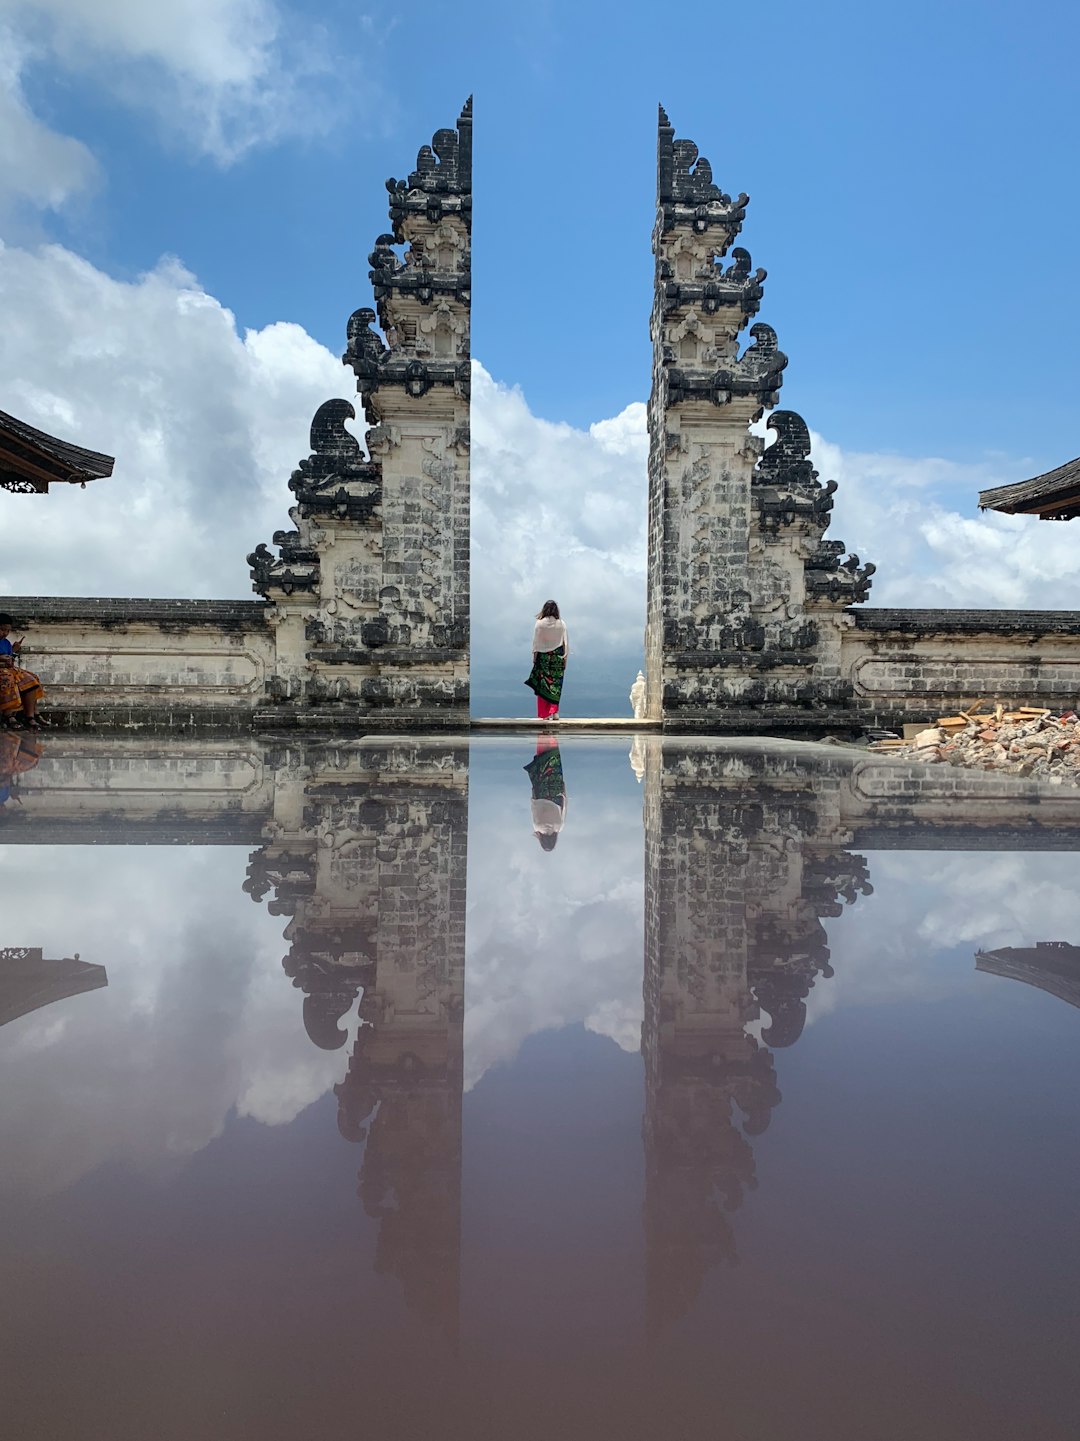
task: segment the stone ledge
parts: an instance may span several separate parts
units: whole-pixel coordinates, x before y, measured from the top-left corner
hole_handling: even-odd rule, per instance
[[[468,652],[463,649],[430,649],[381,646],[364,649],[327,645],[312,645],[308,651],[308,660],[335,665],[415,667],[462,663],[468,661]]]
[[[900,814],[890,821],[886,818],[853,824],[851,846],[858,850],[1074,851],[1080,848],[1080,825],[1062,825],[1056,814],[1040,820],[1038,813],[1040,799],[1046,804],[1046,787],[1040,785],[1029,798],[1019,783],[1017,799],[1035,808],[1030,823],[999,817],[950,823],[936,819],[924,821]]]
[[[854,709],[824,708],[820,710],[776,707],[767,703],[760,707],[722,706],[707,710],[687,707],[671,711],[663,718],[664,735],[691,734],[734,737],[786,737],[818,739],[825,735],[848,736],[858,734],[866,722]]]
[[[127,625],[167,626],[188,628],[197,625],[215,626],[228,629],[265,630],[270,627],[267,618],[268,604],[263,601],[130,598],[63,597],[24,597],[0,597],[0,612],[11,613],[21,625],[49,623],[88,623],[108,628],[118,628]]]
[[[665,663],[673,668],[695,670],[731,667],[744,669],[751,663],[756,671],[776,669],[782,667],[805,668],[814,666],[817,658],[814,652],[803,650],[770,649],[763,646],[757,650],[745,649],[688,651],[669,652]]]
[[[196,705],[182,701],[160,704],[131,702],[123,698],[112,699],[105,693],[97,702],[50,704],[47,696],[42,708],[42,715],[50,724],[43,737],[55,734],[90,732],[119,738],[135,731],[168,734],[190,733],[231,735],[251,733],[255,703],[249,698],[230,705],[214,702]]]
[[[967,634],[1006,635],[1019,638],[1055,634],[1080,636],[1080,611],[909,609],[905,608],[849,607],[843,612],[853,619],[858,630],[921,636]]]
[[[352,702],[294,706],[287,703],[261,704],[254,712],[247,711],[247,722],[260,732],[306,732],[355,735],[392,734],[415,732],[466,732],[469,728],[468,706],[453,705],[440,710],[430,706],[404,710],[388,706],[368,707]]]
[[[556,720],[544,720],[532,717],[473,717],[469,724],[470,731],[517,732],[542,732],[558,735],[569,733],[593,732],[627,734],[660,732],[662,725],[661,720],[629,717],[561,717]]]
[[[145,817],[108,813],[61,817],[35,814],[28,809],[15,815],[11,823],[5,823],[2,833],[4,844],[59,844],[186,845],[259,846],[263,840],[263,827],[270,816],[253,813],[230,812],[215,816],[157,816]]]

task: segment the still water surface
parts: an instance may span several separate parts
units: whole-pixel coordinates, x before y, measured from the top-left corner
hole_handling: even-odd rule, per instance
[[[19,1441],[235,1438],[719,1437],[730,1441],[1073,1438],[1079,1433],[1080,1121],[1080,806],[1059,796],[801,748],[755,748],[565,737],[557,748],[522,737],[449,744],[259,746],[241,741],[161,747],[50,740],[0,808],[4,888],[0,980],[0,1414]]]

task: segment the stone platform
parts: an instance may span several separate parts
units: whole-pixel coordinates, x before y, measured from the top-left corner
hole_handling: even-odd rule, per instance
[[[627,733],[660,732],[664,726],[661,720],[636,719],[632,717],[560,717],[557,721],[539,719],[534,717],[506,718],[498,717],[473,717],[468,725],[471,732],[532,732],[549,731],[557,733],[578,732],[617,734]]]

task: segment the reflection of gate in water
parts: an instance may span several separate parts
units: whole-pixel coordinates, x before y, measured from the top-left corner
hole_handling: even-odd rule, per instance
[[[304,1028],[320,1049],[346,1048],[358,999],[351,1055],[336,1091],[341,1134],[364,1145],[359,1185],[364,1209],[379,1221],[379,1265],[399,1279],[410,1308],[451,1339],[458,1326],[464,965],[469,751],[466,743],[405,738],[325,744],[236,740],[155,743],[53,738],[42,764],[27,776],[20,822],[5,828],[5,843],[256,844],[244,889],[288,921],[285,971],[303,993]],[[731,742],[709,746],[650,736],[634,753],[644,777],[645,869],[644,1007],[647,1293],[651,1329],[674,1319],[691,1304],[708,1269],[736,1253],[730,1214],[756,1182],[752,1144],[781,1100],[773,1052],[799,1040],[809,991],[832,974],[824,925],[870,889],[863,849],[1080,849],[1075,801],[1026,783],[939,767],[931,771],[845,750]],[[988,951],[978,965],[1052,989],[1063,955]]]
[[[272,890],[271,910],[289,916],[285,970],[304,995],[304,1024],[313,1042],[326,1050],[344,1046],[349,1035],[342,1025],[360,995],[357,1028],[346,1074],[336,1087],[339,1129],[345,1138],[364,1145],[358,1190],[365,1212],[378,1221],[378,1268],[398,1277],[409,1308],[452,1341],[457,1333],[459,1307],[460,1199],[468,753],[465,747],[436,748],[404,742],[349,755],[350,773],[314,770],[298,804],[278,808],[298,824],[273,822],[271,841],[252,856],[246,888],[256,901]]]

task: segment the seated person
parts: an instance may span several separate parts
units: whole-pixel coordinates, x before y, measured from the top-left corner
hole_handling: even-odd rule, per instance
[[[8,638],[15,623],[10,615],[0,613],[0,719],[7,725],[21,712],[28,727],[36,730],[42,727],[36,708],[45,693],[37,676],[18,665],[17,658],[22,646],[21,638],[14,641]]]

